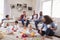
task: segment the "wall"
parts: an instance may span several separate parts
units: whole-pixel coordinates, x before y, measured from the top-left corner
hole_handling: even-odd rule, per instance
[[[10,10],[8,2],[8,0],[4,0],[4,14],[7,15],[5,14],[10,14]]]
[[[32,0],[32,4],[34,11],[36,8],[36,0]]]
[[[41,12],[42,10],[43,1],[41,0],[32,0],[33,5],[33,9],[37,11],[35,12],[39,14],[40,10]]]
[[[4,11],[5,15],[8,14],[9,14],[12,18],[14,13],[14,17],[16,17],[21,16],[19,15],[23,12],[21,10],[20,12],[15,9],[11,10],[10,5],[11,4],[15,4],[19,3],[23,4],[24,3],[28,4],[28,6],[32,6],[34,11],[35,9],[37,14],[38,13],[43,10],[42,9],[43,2],[41,2],[46,0],[4,0],[5,4],[4,2],[5,6],[4,4],[5,10]],[[29,11],[25,10],[27,11],[27,15],[30,15],[28,16],[32,15],[33,12],[31,11]]]
[[[21,16],[19,15],[23,12],[21,11],[17,11],[16,9],[12,9],[10,8],[10,4],[15,4],[19,3],[24,4],[25,3],[29,6],[33,7],[32,4],[33,4],[32,0],[5,0],[4,3],[5,1],[5,6],[4,4],[5,10],[4,9],[5,13],[4,11],[5,15],[8,14],[9,14],[12,18],[14,14],[14,18],[15,17]],[[27,15],[31,15],[32,13],[32,11],[24,10],[27,11]]]

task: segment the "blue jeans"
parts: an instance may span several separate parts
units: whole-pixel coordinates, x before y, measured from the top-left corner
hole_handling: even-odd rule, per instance
[[[48,28],[46,31],[46,35],[49,36],[54,36],[54,31]]]
[[[40,21],[38,20],[35,21],[35,26],[38,31],[38,25]]]
[[[26,28],[30,22],[29,21],[28,19],[26,22]],[[25,26],[24,21],[26,20],[22,19],[21,21],[24,27],[24,24]]]

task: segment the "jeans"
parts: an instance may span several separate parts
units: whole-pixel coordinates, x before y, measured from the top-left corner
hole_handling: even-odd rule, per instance
[[[40,21],[38,20],[35,21],[35,26],[38,31],[38,25]]]
[[[24,21],[26,20],[22,19],[21,21],[24,27],[25,24]],[[26,28],[30,22],[29,21],[28,19],[26,22]]]
[[[48,28],[46,31],[46,35],[49,36],[54,36],[54,31]]]

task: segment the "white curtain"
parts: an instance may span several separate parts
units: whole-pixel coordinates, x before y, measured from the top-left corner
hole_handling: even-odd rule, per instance
[[[0,0],[0,23],[2,18],[3,18],[4,12],[4,0]]]
[[[53,0],[53,7],[52,16],[58,18],[60,18],[60,0]]]
[[[43,15],[47,15],[51,16],[51,1],[46,1],[44,2],[43,3],[43,10],[42,8],[43,12]]]

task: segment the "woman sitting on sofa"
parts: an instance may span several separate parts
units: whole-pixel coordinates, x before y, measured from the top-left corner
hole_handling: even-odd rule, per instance
[[[30,21],[26,18],[27,14],[26,16],[26,11],[23,11],[23,14],[20,16],[19,21],[21,21],[23,26],[25,25],[24,23],[26,20],[26,28],[28,26],[29,22]]]

